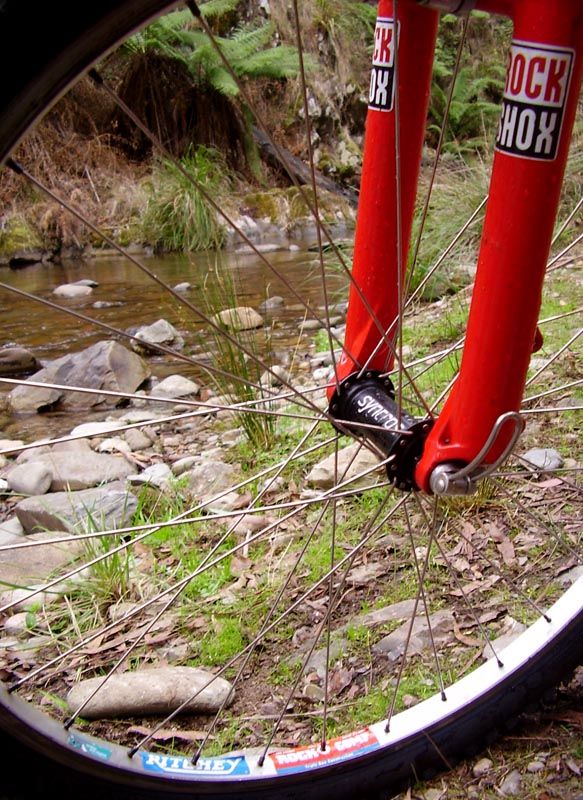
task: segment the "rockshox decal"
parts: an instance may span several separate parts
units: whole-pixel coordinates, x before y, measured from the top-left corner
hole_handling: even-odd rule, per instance
[[[574,50],[518,41],[514,41],[510,50],[506,83],[496,141],[496,150],[515,156],[544,160],[553,160],[557,155],[564,110],[574,58]]]
[[[389,111],[393,109],[394,95],[394,67],[395,27],[393,18],[378,17],[376,22],[369,94],[369,108],[382,111]]]
[[[347,735],[329,740],[325,750],[322,750],[319,744],[315,744],[281,752],[270,753],[268,757],[279,774],[285,774],[307,770],[327,764],[331,764],[341,760],[348,756],[361,755],[379,747],[379,743],[375,734],[369,729],[364,729]]]

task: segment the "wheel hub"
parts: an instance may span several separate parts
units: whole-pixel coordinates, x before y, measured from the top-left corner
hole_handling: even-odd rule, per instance
[[[415,466],[422,452],[424,442],[433,424],[431,420],[417,421],[401,408],[395,399],[394,386],[388,377],[371,370],[361,373],[354,373],[342,381],[331,398],[329,409],[338,429],[344,433],[348,432],[356,438],[371,445],[387,460],[386,467],[389,480],[400,489],[409,491],[417,489],[414,478]]]

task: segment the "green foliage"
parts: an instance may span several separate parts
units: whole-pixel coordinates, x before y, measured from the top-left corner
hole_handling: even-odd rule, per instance
[[[228,193],[230,185],[227,169],[220,154],[211,148],[201,146],[190,149],[181,161],[181,165],[191,179],[187,178],[171,160],[162,160],[153,171],[151,189],[143,223],[144,238],[160,250],[171,251],[214,249],[221,247],[224,240],[224,230],[217,218],[216,213],[197,187],[198,183],[215,201]]]
[[[241,652],[245,645],[241,619],[227,618],[222,618],[214,621],[213,629],[206,634],[201,643],[201,661],[209,666],[222,665]]]
[[[455,80],[444,135],[444,150],[458,153],[482,150],[489,139],[500,112],[499,103],[504,89],[505,69],[497,47],[493,58],[485,59],[482,53],[490,48],[483,48],[478,57],[473,57],[470,46],[466,46],[458,74],[454,75],[460,25],[459,20],[451,15],[444,15],[440,22],[440,33],[437,43],[434,62],[432,90],[429,112],[428,143],[432,146],[436,145],[444,123],[451,81]],[[470,18],[480,29],[489,22],[488,14],[479,13]],[[505,27],[498,35],[501,40],[506,36]],[[468,31],[468,41],[472,37]]]
[[[223,374],[216,373],[212,378],[219,394],[228,397],[231,403],[246,403],[252,406],[256,400],[259,413],[249,412],[234,412],[237,422],[242,428],[249,443],[255,448],[266,451],[272,447],[276,431],[276,417],[266,412],[270,407],[268,400],[270,393],[269,388],[262,379],[264,369],[259,362],[270,363],[271,343],[269,329],[232,331],[221,324],[219,329],[213,327],[206,333],[214,350],[214,364]],[[205,311],[211,318],[226,309],[234,309],[241,305],[233,273],[217,261],[205,284]],[[210,344],[206,338],[206,347]]]
[[[182,63],[189,71],[195,84],[203,86],[208,85],[223,94],[233,97],[239,95],[239,88],[214,46],[203,30],[193,27],[194,21],[189,11],[180,10],[165,15],[131,39],[130,49],[141,52],[155,50]],[[296,48],[286,45],[274,47],[275,29],[270,22],[258,25],[254,23],[241,25],[228,36],[214,36],[215,40],[237,77],[282,79],[297,76],[299,69],[299,61]],[[202,16],[215,17],[232,10],[236,5],[232,0],[219,0],[201,6]],[[312,65],[308,59],[308,68]]]
[[[424,221],[421,241],[410,284],[410,291],[415,291],[422,284],[421,299],[432,300],[457,291],[469,282],[468,264],[474,264],[475,250],[480,238],[482,213],[478,213],[475,220],[449,251],[445,260],[441,261],[443,254],[452,244],[462,228],[477,210],[488,193],[489,165],[481,160],[475,160],[472,165],[465,164],[456,158],[447,173],[443,173],[434,184],[427,215]],[[422,205],[420,204],[413,225],[411,256],[419,234]],[[426,187],[421,187],[418,196],[424,200]],[[439,268],[432,275],[432,267],[439,262]]]

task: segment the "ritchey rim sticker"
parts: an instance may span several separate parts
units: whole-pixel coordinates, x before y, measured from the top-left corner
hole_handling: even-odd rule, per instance
[[[190,776],[195,775],[221,778],[231,776],[242,776],[250,774],[249,764],[244,756],[232,756],[200,758],[194,764],[192,758],[181,756],[173,756],[155,753],[144,752],[140,753],[143,768],[148,771],[161,774],[180,776]]]

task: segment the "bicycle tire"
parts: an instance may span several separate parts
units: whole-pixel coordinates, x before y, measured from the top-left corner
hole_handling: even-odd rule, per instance
[[[68,780],[88,794],[84,776],[95,778],[95,796],[104,790],[101,781],[125,798],[186,796],[194,800],[210,797],[228,800],[244,796],[277,800],[285,798],[338,798],[383,796],[415,777],[477,750],[484,738],[513,718],[548,687],[554,686],[583,660],[583,577],[547,612],[551,622],[539,618],[518,640],[500,654],[504,666],[497,666],[494,658],[447,690],[453,710],[442,714],[443,700],[437,695],[394,717],[390,733],[382,734],[382,723],[370,723],[376,742],[369,750],[354,749],[344,757],[318,768],[299,767],[263,778],[241,775],[233,780],[206,779],[203,774],[161,778],[147,769],[147,757],[129,762],[125,750],[93,739],[81,732],[70,734],[46,715],[5,691],[0,683],[0,727],[12,739],[73,771]],[[10,91],[0,102],[0,158],[7,157],[31,125],[58,99],[73,80],[135,28],[167,4],[152,0],[145,2],[102,2],[98,7],[62,8],[68,24],[58,31],[59,36],[47,37],[45,31],[54,29],[55,5],[37,10],[32,22],[27,8],[8,0],[0,12],[0,36],[9,39],[14,30],[26,30],[33,54]],[[7,63],[11,50],[6,44],[0,48],[0,58]],[[7,74],[8,64],[0,62]]]

